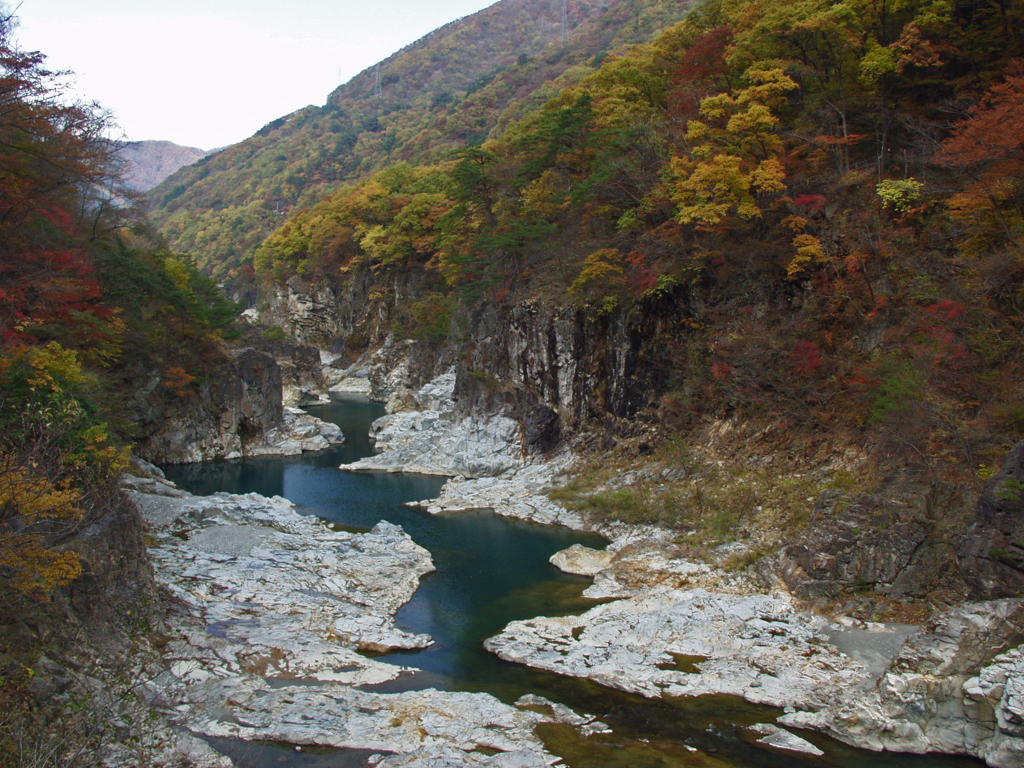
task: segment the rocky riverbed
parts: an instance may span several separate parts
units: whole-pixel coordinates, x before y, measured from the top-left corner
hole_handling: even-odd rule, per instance
[[[432,638],[403,632],[394,625],[393,615],[417,588],[420,576],[433,570],[430,555],[396,526],[383,522],[367,533],[336,532],[315,518],[301,515],[287,500],[254,495],[191,496],[168,483],[156,468],[140,462],[125,483],[148,524],[152,559],[169,611],[161,662],[150,663],[141,690],[152,708],[174,725],[204,736],[376,750],[378,766],[547,766],[557,761],[533,732],[539,722],[562,722],[589,733],[604,727],[557,706],[537,707],[535,700],[511,707],[486,694],[428,691],[388,694],[358,688],[398,678],[404,669],[366,657],[365,652],[425,647]],[[227,761],[187,737],[176,748],[195,765],[225,766]]]
[[[934,615],[922,626],[866,623],[843,617],[826,618],[802,609],[780,579],[754,571],[728,572],[715,563],[693,562],[673,551],[667,531],[607,524],[596,529],[614,540],[606,553],[570,549],[552,560],[566,571],[596,576],[586,596],[616,600],[575,617],[543,618],[514,622],[485,645],[504,659],[651,697],[669,697],[729,694],[786,709],[780,725],[819,730],[860,748],[921,753],[932,751],[976,756],[999,768],[1024,765],[1024,660],[1019,645],[1024,635],[1024,602],[1015,598],[968,603]],[[588,521],[551,501],[545,494],[571,466],[571,456],[531,461],[524,456],[521,433],[500,419],[492,425],[453,407],[454,374],[448,373],[416,392],[404,392],[389,401],[389,415],[375,425],[380,455],[353,468],[400,470],[413,467],[453,475],[438,498],[417,505],[434,514],[481,508],[532,521],[588,529]],[[772,724],[764,724],[765,739],[797,744],[800,739]]]

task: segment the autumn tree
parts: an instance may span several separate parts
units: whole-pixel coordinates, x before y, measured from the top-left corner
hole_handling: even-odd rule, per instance
[[[686,224],[718,225],[730,214],[749,219],[761,216],[758,197],[782,191],[785,173],[779,155],[782,149],[782,141],[776,130],[778,118],[774,112],[784,100],[786,93],[798,87],[780,68],[750,68],[744,74],[750,85],[730,93],[721,93],[704,98],[700,105],[701,119],[688,122],[686,139],[690,146],[689,154],[672,158],[671,169],[676,180],[673,195],[678,205],[678,219]]]
[[[12,19],[0,20],[0,345],[7,348],[24,342],[60,336],[63,342],[85,347],[85,340],[118,332],[109,312],[99,301],[99,292],[88,257],[88,244],[107,233],[113,223],[113,144],[104,138],[109,126],[107,115],[94,104],[68,103],[58,75],[45,68],[42,54],[21,52],[11,42]]]
[[[1020,256],[1022,250],[1018,240],[1024,221],[1024,213],[1021,183],[1024,179],[1024,60],[1016,59],[1008,65],[1004,81],[992,86],[970,110],[967,119],[957,125],[936,156],[938,162],[962,173],[968,182],[965,190],[950,201],[954,215],[983,232],[988,219]]]

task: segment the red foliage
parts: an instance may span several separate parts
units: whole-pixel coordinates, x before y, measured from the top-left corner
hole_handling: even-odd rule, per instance
[[[803,377],[807,378],[813,375],[822,362],[819,352],[818,346],[813,342],[801,341],[797,341],[790,354],[794,372]]]
[[[631,282],[636,286],[635,296],[639,297],[646,292],[657,287],[658,272],[651,268],[638,269]]]
[[[938,318],[949,322],[967,313],[968,309],[965,305],[949,300],[943,300],[927,309],[929,313]]]
[[[793,204],[799,207],[803,207],[810,211],[815,212],[822,210],[826,202],[826,197],[819,195],[805,194],[799,196],[793,200]]]
[[[715,360],[711,366],[711,374],[714,379],[720,381],[727,379],[730,375],[731,371],[731,367],[725,362],[721,360]]]
[[[856,366],[852,369],[852,375],[842,380],[844,384],[854,390],[864,392],[872,389],[880,383],[877,378],[873,378],[868,374],[873,372],[873,368],[867,368]]]
[[[100,288],[93,275],[89,246],[110,203],[99,191],[109,179],[111,144],[104,139],[105,117],[90,105],[67,104],[61,99],[54,75],[44,68],[41,54],[19,52],[6,37],[10,30],[0,21],[0,231],[0,346],[36,342],[42,327],[85,340],[94,337],[96,321],[110,316],[111,312],[100,304]]]
[[[668,95],[668,108],[670,116],[684,129],[686,120],[694,118],[698,115],[701,99],[719,90],[713,83],[713,79],[726,71],[725,53],[732,40],[733,33],[731,28],[722,25],[696,38],[687,50],[675,71]]]
[[[939,162],[949,166],[963,166],[984,163],[992,165],[983,178],[990,180],[1020,173],[1022,169],[1024,144],[1024,60],[1016,59],[1007,66],[1005,81],[993,86],[979,103],[970,110],[970,117],[957,126],[936,157]]]

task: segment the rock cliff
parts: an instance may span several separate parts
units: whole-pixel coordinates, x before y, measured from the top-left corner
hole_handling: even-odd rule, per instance
[[[978,504],[975,519],[960,543],[958,553],[960,566],[970,587],[972,596],[981,599],[1017,596],[1024,590],[1024,442],[1020,442],[1009,454],[1002,467],[987,483]]]
[[[194,393],[172,398],[161,397],[158,378],[152,377],[149,385],[137,393],[134,405],[141,434],[136,445],[136,454],[149,461],[160,463],[186,463],[205,460],[238,458],[244,455],[295,454],[307,450],[319,450],[343,441],[341,430],[297,409],[284,407],[281,368],[273,357],[251,347],[233,351],[211,369]]]

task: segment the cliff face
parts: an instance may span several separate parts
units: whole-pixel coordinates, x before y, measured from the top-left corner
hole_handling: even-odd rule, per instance
[[[129,187],[140,192],[146,192],[183,167],[187,166],[210,154],[208,150],[178,145],[168,141],[140,141],[129,143],[122,148],[120,155],[125,164],[125,179]]]
[[[512,303],[478,302],[468,314],[452,313],[444,341],[394,341],[392,331],[402,325],[403,309],[429,298],[424,276],[410,272],[384,283],[368,272],[350,277],[343,286],[291,280],[265,314],[302,338],[342,352],[345,366],[358,362],[367,369],[375,396],[389,402],[393,417],[379,428],[379,448],[407,453],[427,470],[474,476],[502,473],[516,457],[524,461],[568,446],[578,455],[632,461],[628,474],[664,478],[650,483],[681,497],[681,506],[696,484],[710,483],[705,468],[717,465],[725,475],[748,473],[752,465],[779,467],[775,484],[789,483],[786,473],[824,478],[847,465],[866,471],[870,453],[843,433],[816,440],[792,424],[777,440],[729,418],[718,427],[699,421],[684,434],[664,420],[663,397],[668,391],[689,391],[685,372],[679,369],[679,345],[692,335],[691,300],[683,287],[620,312],[598,313],[533,299]],[[873,602],[857,596],[868,592],[898,605],[940,589],[949,601],[966,592],[956,554],[978,496],[971,487],[911,468],[888,467],[875,480],[838,491],[818,482],[797,502],[807,508],[801,523],[764,532],[753,522],[744,530],[754,546],[776,554],[765,571],[765,579],[781,578],[795,595],[816,604]],[[668,437],[682,437],[696,457],[696,465],[645,463],[645,457]],[[412,392],[438,377],[452,378],[447,406],[424,401]],[[464,442],[486,444],[491,460],[466,458]],[[497,432],[517,445],[511,453],[492,444]],[[423,444],[401,442],[411,428]],[[717,503],[738,504],[725,491]],[[1004,556],[994,567],[1013,570]],[[998,500],[1000,511],[1012,503]],[[995,543],[984,552],[1001,550]],[[844,464],[843,454],[856,456]]]
[[[974,521],[960,544],[958,555],[973,597],[983,599],[1019,596],[1024,588],[1024,441],[1017,444],[1007,457],[1002,468],[987,483],[978,504]]]
[[[594,316],[578,310],[552,308],[531,300],[510,306],[486,305],[470,316],[470,339],[461,357],[461,375],[456,390],[457,399],[467,410],[489,409],[498,401],[511,408],[525,424],[528,445],[532,450],[547,451],[589,426],[602,425],[628,431],[637,427],[624,422],[648,415],[673,374],[663,339],[680,331],[688,312],[682,297],[638,307],[626,313]]]
[[[148,461],[174,463],[242,457],[244,443],[257,441],[281,421],[283,413],[281,371],[275,360],[270,356],[252,349],[242,349],[213,369],[191,397],[178,398],[168,403],[153,397],[157,380],[139,392],[134,404],[142,434],[137,444],[137,454]]]

